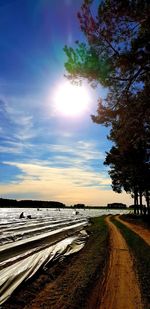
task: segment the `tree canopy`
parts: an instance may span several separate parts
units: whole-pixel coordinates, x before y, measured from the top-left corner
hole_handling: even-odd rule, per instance
[[[147,201],[149,196],[150,186],[150,176],[149,163],[150,159],[148,154],[150,146],[150,99],[149,95],[150,67],[150,4],[149,0],[104,0],[100,1],[95,15],[92,14],[92,7],[95,1],[88,0],[84,0],[78,15],[79,22],[86,39],[86,43],[76,41],[76,48],[65,46],[65,50],[67,57],[67,62],[64,64],[68,72],[68,78],[79,81],[86,78],[93,87],[97,86],[99,83],[108,89],[108,93],[105,100],[99,99],[97,111],[97,115],[92,115],[92,120],[97,123],[110,127],[110,133],[108,138],[115,144],[106,156],[105,163],[111,166],[110,175],[112,179],[112,186],[115,191],[120,192],[122,187],[127,191],[135,193],[135,190],[142,193],[146,191]]]

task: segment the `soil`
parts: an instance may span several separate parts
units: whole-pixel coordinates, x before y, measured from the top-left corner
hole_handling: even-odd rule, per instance
[[[91,224],[87,229],[89,237],[85,246],[81,251],[70,256],[56,263],[48,265],[46,269],[42,269],[33,277],[29,280],[23,283],[2,306],[0,306],[1,309],[74,309],[85,309],[89,308],[93,309],[96,308],[94,304],[99,300],[99,291],[95,287],[101,283],[103,275],[107,267],[109,242],[108,229],[104,221],[104,218],[100,217],[100,218],[91,219]],[[92,290],[95,290],[94,298],[89,296],[93,295]]]
[[[108,274],[106,279],[106,283],[103,289],[103,296],[101,302],[100,309],[128,309],[126,308],[135,309],[139,309],[143,308],[140,289],[139,285],[133,266],[133,260],[126,243],[124,239],[116,226],[110,221],[110,217],[107,217],[106,220],[110,230],[110,243],[111,249],[110,260],[108,270]]]
[[[78,253],[45,270],[41,270],[40,274],[38,274],[29,282],[23,284],[1,308],[8,309],[77,309],[81,308],[88,309],[143,309],[142,299],[138,280],[134,268],[132,256],[126,243],[118,228],[111,222],[111,217],[109,215],[105,220],[109,229],[109,246],[108,243],[108,233],[102,231],[102,223],[98,223],[98,218],[94,229],[89,228],[89,239],[85,247]],[[140,235],[143,235],[143,227],[140,231]]]
[[[129,222],[125,220],[122,220],[120,216],[116,216],[116,219],[122,223],[130,229],[137,234],[149,245],[150,245],[150,229],[147,228],[140,224],[132,222],[131,223],[131,219],[130,222]]]

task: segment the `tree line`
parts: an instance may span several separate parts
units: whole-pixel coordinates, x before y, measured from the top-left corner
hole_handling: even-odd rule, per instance
[[[66,205],[62,203],[57,201],[49,201],[31,200],[20,200],[20,201],[13,199],[8,199],[0,198],[0,207],[13,208],[13,207],[20,208],[64,208],[65,206]]]
[[[100,84],[108,89],[107,97],[103,100],[100,98],[98,102],[97,114],[91,116],[95,123],[110,127],[110,131],[108,139],[112,141],[112,148],[107,152],[104,164],[110,167],[109,173],[112,180],[112,187],[115,192],[121,193],[123,189],[134,197],[135,213],[139,213],[139,211],[150,214],[150,112],[150,98],[149,94],[150,78],[150,0],[103,0],[99,2],[95,14],[96,1],[92,0],[84,0],[80,9],[77,15],[80,24],[81,30],[84,34],[87,43],[76,41],[74,48],[65,45],[64,50],[67,56],[65,67],[68,73],[67,78],[82,84],[82,79],[86,79],[93,88]],[[143,197],[145,198],[146,210],[143,206]]]

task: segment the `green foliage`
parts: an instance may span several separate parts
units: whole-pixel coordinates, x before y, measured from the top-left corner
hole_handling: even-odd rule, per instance
[[[144,147],[137,147],[139,148],[135,151],[134,147],[124,151],[123,151],[113,146],[110,151],[111,152],[107,153],[106,158],[104,164],[109,165],[110,165],[111,169],[109,173],[112,179],[112,186],[113,190],[121,194],[122,188],[127,192],[133,193],[143,191],[147,189],[148,190],[149,189],[149,185],[150,173],[144,161],[145,156],[145,152],[143,148]]]
[[[98,54],[94,49],[90,48],[88,49],[85,44],[81,43],[77,43],[78,47],[74,50],[73,48],[65,46],[64,49],[68,59],[66,63],[65,62],[65,67],[67,71],[70,75],[68,75],[68,78],[75,79],[79,79],[80,77],[88,79],[90,83],[95,82],[95,81],[100,83],[105,86],[108,86],[108,77],[110,73],[111,69],[111,65],[106,57],[100,58]]]
[[[91,8],[94,1],[84,0],[78,15],[81,29],[87,39],[87,44],[77,42],[77,48],[75,49],[68,47],[64,49],[68,58],[65,66],[69,74],[68,77],[72,80],[86,78],[93,87],[99,83],[108,88],[108,94],[105,100],[99,99],[97,113],[97,115],[92,115],[92,120],[98,124],[102,124],[111,128],[108,138],[115,144],[115,149],[120,153],[117,156],[113,148],[107,156],[105,163],[111,166],[110,175],[112,179],[112,185],[114,190],[121,192],[122,187],[127,191],[131,191],[138,188],[138,192],[147,192],[147,200],[148,202],[150,189],[149,174],[149,157],[147,161],[147,153],[150,143],[150,99],[149,95],[150,77],[150,4],[149,0],[140,1],[128,0],[104,0],[99,2],[97,16],[93,17]],[[141,183],[140,176],[145,179]],[[138,157],[138,163],[134,158]],[[116,162],[113,166],[111,162]],[[123,159],[126,155],[126,160]],[[128,159],[131,155],[131,160]]]

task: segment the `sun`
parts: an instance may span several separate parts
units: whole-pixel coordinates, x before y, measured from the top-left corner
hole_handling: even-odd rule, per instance
[[[82,114],[86,111],[88,110],[90,102],[90,95],[87,88],[83,86],[74,85],[68,82],[64,82],[55,88],[55,90],[53,96],[54,109],[57,114],[61,114],[65,116],[77,116]]]

